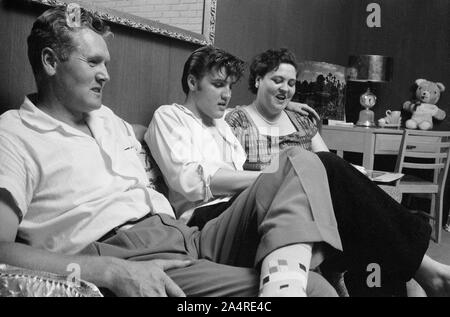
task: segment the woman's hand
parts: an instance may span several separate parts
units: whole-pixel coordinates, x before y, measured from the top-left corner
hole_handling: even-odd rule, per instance
[[[294,111],[306,116],[311,114],[316,120],[320,122],[321,119],[320,118],[318,114],[313,108],[306,104],[290,101],[287,107],[288,110]]]
[[[184,297],[186,296],[179,286],[165,273],[166,270],[186,267],[192,264],[192,261],[172,260],[131,261],[120,260],[119,265],[114,268],[111,273],[115,276],[112,277],[113,284],[109,288],[115,295],[120,296],[143,297]]]

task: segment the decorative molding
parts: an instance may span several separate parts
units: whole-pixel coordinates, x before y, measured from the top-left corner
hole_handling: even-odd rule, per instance
[[[27,0],[28,2],[37,3],[49,6],[54,6],[66,4],[72,2],[77,2],[85,9],[101,17],[105,21],[129,27],[188,42],[200,45],[214,44],[215,34],[216,12],[217,4],[217,0],[205,0],[204,11],[203,34],[199,34],[155,21],[143,18],[130,14],[89,4],[84,1],[47,0]]]

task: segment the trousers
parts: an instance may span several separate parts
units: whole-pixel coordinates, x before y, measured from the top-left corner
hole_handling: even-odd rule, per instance
[[[334,261],[346,271],[345,280],[350,296],[401,296],[405,295],[406,282],[412,278],[419,267],[428,247],[431,233],[431,228],[429,224],[393,199],[368,178],[344,160],[330,152],[318,152],[318,156],[326,170],[334,210],[344,251]],[[367,283],[367,279],[371,273],[379,273],[380,283]],[[325,270],[333,266],[332,260],[323,264]]]
[[[259,264],[265,256],[274,250],[287,245],[307,242],[326,245],[332,249],[342,250],[342,244],[340,239],[328,189],[325,170],[316,155],[303,150],[293,148],[285,151],[279,157],[279,168],[272,173],[263,174],[248,188],[242,192],[222,214],[209,222],[200,230],[196,227],[189,227],[181,222],[164,215],[154,215],[126,230],[122,231],[104,241],[91,243],[80,254],[111,256],[136,261],[159,259],[189,259],[194,261],[194,265],[184,268],[170,270],[166,273],[179,285],[188,296],[257,296],[259,292]],[[335,296],[336,292],[332,288],[321,276],[310,272],[307,292],[307,296]]]

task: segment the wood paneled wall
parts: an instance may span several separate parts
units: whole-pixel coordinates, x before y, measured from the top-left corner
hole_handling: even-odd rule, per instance
[[[411,97],[410,87],[416,79],[421,78],[444,83],[448,89],[442,94],[438,106],[447,111],[448,115],[445,121],[437,125],[439,129],[450,130],[450,0],[385,0],[371,1],[351,0],[350,40],[347,51],[351,54],[375,54],[392,56],[394,60],[394,70],[392,82],[378,85],[379,93],[379,101],[374,110],[377,118],[384,116],[385,110],[390,108],[400,110],[402,104]],[[372,28],[364,27],[367,14],[364,14],[367,3],[376,2],[381,5],[381,28]]]
[[[349,15],[347,0],[221,0],[218,1],[216,35],[216,45],[229,51],[248,61],[256,54],[270,48],[281,47],[287,47],[295,53],[299,60],[304,59],[330,62],[340,64],[345,64],[347,59],[346,47],[348,46],[349,34],[347,29],[350,27],[348,23]],[[247,87],[246,77],[234,88],[232,104],[245,104],[250,102],[253,98]]]
[[[188,43],[117,25],[110,25],[115,36],[108,43],[111,56],[111,61],[109,69],[111,80],[106,87],[104,97],[104,104],[109,106],[118,114],[130,122],[140,123],[146,125],[150,122],[153,112],[159,105],[171,102],[181,102],[185,99],[181,87],[181,79],[182,67],[187,56],[199,46]],[[46,8],[39,5],[33,5],[12,0],[0,0],[0,113],[12,108],[20,107],[24,95],[35,91],[35,84],[27,57],[27,49],[26,40],[35,19]]]
[[[375,54],[392,56],[394,60],[394,77],[392,82],[377,86],[378,103],[375,108],[376,118],[380,118],[387,109],[399,109],[402,103],[411,97],[409,89],[415,79],[420,78],[443,82],[449,88],[442,95],[438,105],[449,113],[447,120],[439,126],[443,129],[450,129],[450,71],[450,1],[445,0],[282,0],[219,0],[218,5],[218,12],[216,33],[217,45],[234,53],[246,60],[250,60],[253,55],[272,47],[287,47],[295,52],[299,60],[314,60],[346,65],[349,55],[360,54]],[[381,5],[381,28],[368,28],[365,20],[369,14],[366,10],[367,5],[374,2]],[[232,103],[237,104],[247,104],[252,98],[244,79],[235,89]],[[359,104],[350,104],[347,110],[359,112],[361,108]]]

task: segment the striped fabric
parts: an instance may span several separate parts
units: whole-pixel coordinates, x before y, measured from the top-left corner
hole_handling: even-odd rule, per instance
[[[312,122],[310,118],[288,110],[285,110],[297,132],[288,135],[280,136],[274,136],[264,135],[259,132],[257,127],[251,117],[245,109],[240,107],[226,114],[225,119],[232,129],[235,135],[244,149],[247,155],[247,159],[244,165],[244,170],[262,170],[271,163],[271,157],[279,151],[291,146],[299,146],[307,150],[311,151],[311,141],[318,131],[316,125]]]

